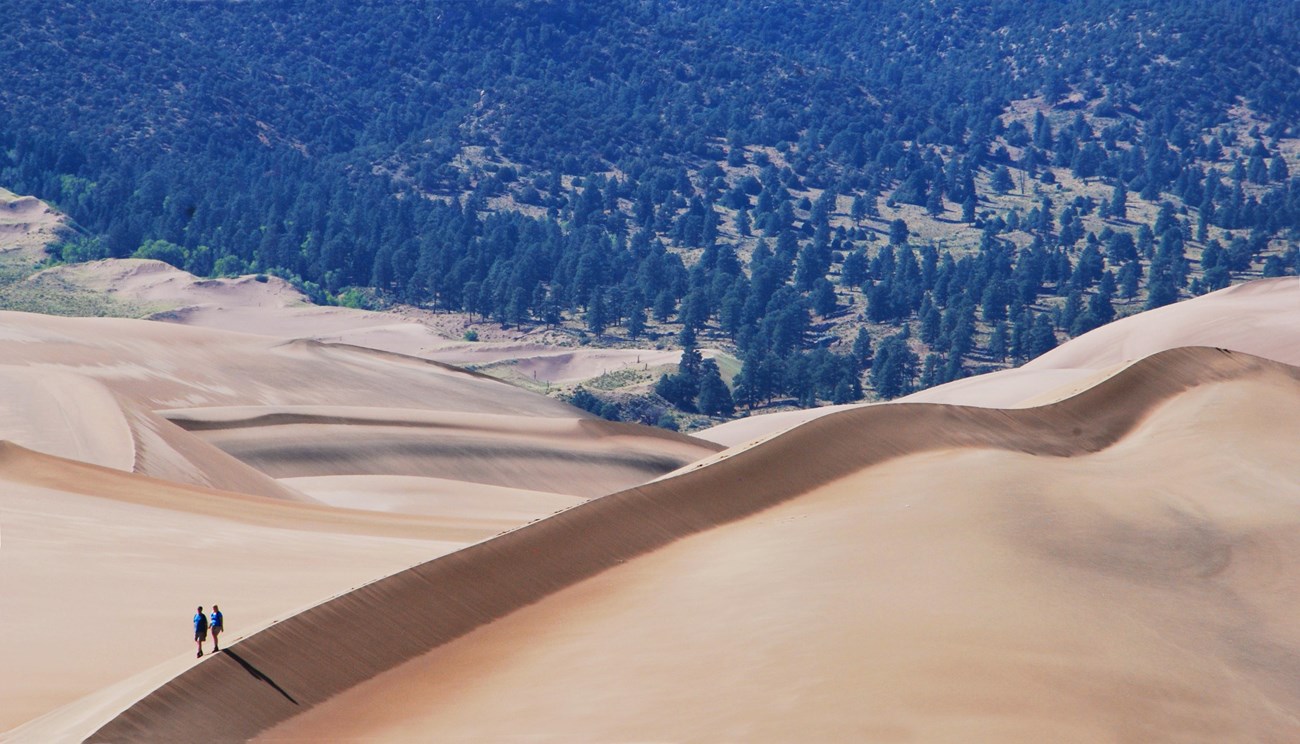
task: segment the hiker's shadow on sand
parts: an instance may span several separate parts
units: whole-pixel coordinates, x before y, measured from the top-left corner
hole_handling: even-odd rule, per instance
[[[258,669],[242,657],[237,653],[229,649],[223,649],[219,652],[228,656],[235,661],[246,671],[255,678],[268,684],[285,698],[295,705],[300,704],[273,680]]]

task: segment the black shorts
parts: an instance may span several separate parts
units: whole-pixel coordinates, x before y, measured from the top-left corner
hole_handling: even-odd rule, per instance
[[[196,630],[195,635],[195,640],[199,642],[206,641],[207,637],[207,629],[200,630]]]

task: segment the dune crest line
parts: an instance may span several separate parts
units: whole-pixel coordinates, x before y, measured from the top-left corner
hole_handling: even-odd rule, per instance
[[[508,614],[624,562],[683,538],[751,515],[857,471],[897,457],[929,451],[968,448],[999,449],[1041,456],[1065,457],[1098,452],[1121,439],[1161,404],[1197,386],[1257,376],[1281,376],[1300,384],[1300,369],[1240,353],[1192,346],[1149,356],[1074,397],[1036,409],[995,409],[920,403],[879,405],[831,414],[682,474],[607,496],[365,585],[272,625],[232,646],[240,661],[222,655],[199,663],[138,700],[91,735],[89,741],[185,741],[204,731],[223,739],[247,739],[355,685]]]

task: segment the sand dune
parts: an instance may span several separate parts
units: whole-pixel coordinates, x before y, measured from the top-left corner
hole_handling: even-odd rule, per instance
[[[52,267],[29,279],[32,283],[54,278],[65,284],[147,308],[158,308],[149,319],[177,324],[289,339],[304,339],[376,349],[455,365],[483,368],[504,379],[518,382],[569,386],[613,373],[637,371],[653,377],[679,363],[680,351],[648,348],[595,348],[575,345],[571,338],[558,344],[545,333],[509,332],[513,337],[467,342],[462,337],[471,324],[464,317],[406,307],[387,311],[374,311],[312,304],[306,296],[282,279],[264,275],[209,279],[197,277],[160,261],[141,259],[107,259],[90,263]],[[702,350],[704,357],[717,357],[720,351]]]
[[[1300,279],[1293,277],[1260,280],[1230,287],[1207,295],[1124,318],[1080,336],[1014,370],[960,380],[909,396],[909,400],[1007,407],[1039,404],[1064,397],[1088,386],[1097,375],[1110,373],[1133,361],[1167,349],[1189,346],[1209,346],[1243,352],[1293,365],[1300,365]]]
[[[713,438],[750,444],[725,451],[686,436],[592,419],[564,404],[427,358],[515,362],[521,373],[559,381],[671,358],[672,352],[559,350],[522,343],[460,343],[438,327],[400,315],[308,306],[289,285],[274,279],[200,280],[152,261],[59,268],[70,283],[169,307],[173,324],[0,313],[0,731],[3,741],[423,740],[1286,741],[1300,740],[1300,580],[1300,460],[1294,457],[1300,382],[1300,366],[1300,281],[1261,281],[1114,323],[1021,368],[931,390],[900,403],[739,420]],[[230,653],[197,660],[187,653],[190,606],[215,600],[228,610]],[[0,197],[0,223],[55,216]]]
[[[422,359],[362,348],[305,341],[292,341],[146,321],[103,318],[66,318],[0,311],[0,351],[6,360],[44,369],[54,368],[77,372],[102,382],[117,394],[153,409],[207,406],[332,404],[362,406],[403,406],[454,411],[573,416],[574,408],[477,374]]]
[[[360,347],[234,333],[138,320],[66,318],[7,312],[0,317],[0,514],[0,730],[22,727],[0,737],[44,742],[81,738],[148,690],[190,667],[188,624],[194,605],[221,602],[233,621],[229,641],[360,584],[562,510],[591,496],[643,482],[717,449],[679,434],[592,419],[575,408],[474,373],[423,359]],[[508,476],[507,488],[453,479],[476,473]],[[310,468],[288,468],[293,447]]]
[[[481,538],[481,531],[438,520],[345,510],[182,485],[28,451],[13,444],[0,444],[0,638],[0,730],[7,729],[142,670],[176,657],[186,649],[188,615],[197,603],[223,602],[239,620],[231,626],[230,641],[280,616],[381,575]],[[66,737],[37,737],[50,742]]]
[[[135,450],[129,424],[118,400],[103,384],[84,376],[56,370],[39,370],[7,364],[0,368],[0,438],[42,452],[122,470],[131,470],[135,460]]]
[[[991,407],[1022,407],[1040,405],[1075,394],[1133,361],[1165,350],[1189,346],[1203,346],[1230,349],[1293,365],[1300,365],[1300,278],[1286,277],[1251,282],[1119,320],[1074,339],[1018,368],[967,378],[915,393],[900,400]],[[731,447],[783,431],[841,408],[828,407],[755,416],[727,422],[693,434],[697,437]]]
[[[197,730],[282,740],[538,739],[1055,741],[1172,738],[1292,740],[1299,734],[1300,677],[1287,659],[1300,653],[1300,633],[1289,620],[1300,607],[1289,568],[1300,555],[1300,466],[1294,457],[1294,416],[1300,413],[1300,369],[1213,349],[1179,349],[1138,362],[1076,397],[1043,408],[1008,410],[917,404],[876,406],[829,415],[748,449],[732,450],[689,472],[598,500],[349,592],[247,638],[226,655],[196,665],[133,705],[94,735],[93,740],[178,740]],[[308,651],[303,637],[318,638],[326,651]]]
[[[589,498],[639,484],[717,451],[718,447],[671,432],[596,420],[434,412],[401,409],[318,407],[213,408],[166,411],[167,417],[206,442],[276,478],[369,475],[419,476],[574,495]]]
[[[62,318],[19,313],[0,313],[0,353],[9,363],[0,370],[0,437],[42,452],[190,484],[292,499],[305,498],[272,478],[278,475],[317,475],[323,472],[259,472],[256,456],[244,463],[154,413],[160,410],[201,407],[332,405],[389,409],[395,406],[465,415],[484,413],[529,418],[560,417],[570,429],[582,427],[573,417],[586,415],[567,405],[487,377],[426,360],[357,347],[275,339],[135,320]],[[708,454],[708,444],[692,449],[642,426],[631,438],[650,443],[606,457],[619,462],[612,482],[604,480],[605,463],[595,454],[585,460],[569,456],[569,479],[594,466],[586,496],[605,486],[611,491],[668,472],[690,458],[690,453]],[[337,465],[329,474],[375,473],[432,475],[455,479],[454,469],[429,466],[415,474],[396,466],[404,456],[397,454],[359,470]],[[324,445],[344,460],[357,461],[343,437],[327,437]],[[533,452],[530,461],[554,474],[564,463],[547,463],[544,452]],[[514,468],[516,480],[528,478],[527,457]],[[348,429],[354,440],[361,436],[356,429],[336,427],[334,434]],[[329,460],[329,453],[320,454],[318,464]],[[404,457],[412,462],[418,451]]]
[[[56,237],[63,224],[63,218],[46,204],[31,196],[21,196],[0,187],[0,253],[18,252],[29,257],[41,256],[44,245]]]

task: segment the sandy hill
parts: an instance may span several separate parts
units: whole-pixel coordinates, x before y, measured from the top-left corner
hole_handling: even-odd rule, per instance
[[[496,337],[468,343],[462,336],[472,327],[487,333],[487,329],[470,323],[464,315],[428,312],[410,308],[384,312],[314,304],[291,284],[275,276],[251,275],[233,278],[200,278],[160,261],[145,259],[106,259],[98,261],[50,267],[30,277],[26,283],[39,287],[49,283],[106,298],[131,308],[153,308],[149,318],[170,323],[291,339],[305,339],[384,350],[460,366],[475,366],[503,379],[544,389],[548,386],[572,387],[598,378],[608,384],[610,374],[641,372],[639,382],[652,381],[678,363],[681,351],[646,348],[600,348],[576,346],[571,338],[559,345],[545,333],[495,330]],[[718,356],[718,351],[705,350],[706,356]]]
[[[1294,365],[1300,365],[1300,278],[1287,277],[1240,284],[1197,298],[1130,316],[1078,337],[1021,367],[959,380],[913,394],[902,400],[984,406],[1009,407],[1047,403],[1083,389],[1127,364],[1160,351],[1187,346],[1207,346],[1235,350]],[[777,433],[835,411],[855,406],[837,406],[754,416],[727,422],[693,434],[698,438],[732,446]]]
[[[10,402],[0,409],[0,437],[39,451],[174,480],[238,491],[285,495],[291,491],[271,478],[318,476],[412,475],[590,496],[640,483],[714,451],[717,447],[651,428],[598,422],[560,402],[472,373],[426,360],[353,346],[278,339],[124,319],[73,319],[0,312],[0,353],[10,363],[0,368],[0,381]]]
[[[1291,620],[1300,608],[1294,573],[1300,551],[1300,462],[1293,455],[1300,404],[1300,369],[1240,353],[1189,347],[1150,356],[1058,404],[1011,410],[917,403],[872,406],[828,415],[749,448],[731,450],[681,474],[606,497],[391,576],[285,619],[164,683],[95,732],[92,741],[184,741],[197,730],[274,741],[538,740],[955,741],[1294,741],[1300,734],[1299,632]],[[60,729],[55,716],[17,733],[32,736]]]
[[[206,283],[147,262],[101,265],[83,283],[120,271],[137,302],[191,301],[178,323],[0,314],[0,740],[537,741],[1294,741],[1300,739],[1300,592],[1300,460],[1294,457],[1300,393],[1300,285],[1295,279],[1256,282],[1122,321],[1080,338],[1023,368],[944,386],[902,402],[821,412],[810,421],[746,419],[745,445],[726,450],[682,435],[596,420],[554,400],[401,350],[448,340],[425,324],[302,305],[287,285],[252,278]],[[584,365],[628,364],[627,351],[605,357],[449,344],[450,352],[524,358],[548,375],[578,375]],[[216,602],[228,612],[227,653],[194,658],[187,624],[194,605]],[[391,342],[385,351],[339,340]]]
[[[644,482],[718,451],[718,447],[679,434],[598,420],[559,402],[471,372],[423,359],[349,345],[285,339],[138,320],[58,317],[0,312],[0,621],[0,730],[11,729],[78,700],[74,714],[97,725],[133,700],[193,664],[184,643],[191,607],[217,601],[237,619],[230,641],[361,584],[608,493]],[[62,740],[73,736],[64,731],[35,739]]]
[[[0,253],[16,252],[34,253],[55,237],[63,221],[63,217],[43,202],[31,196],[21,196],[0,187]]]
[[[324,506],[179,484],[34,452],[10,443],[0,443],[0,636],[0,730],[10,728],[74,700],[101,691],[131,675],[153,669],[167,679],[193,662],[193,645],[185,657],[187,622],[196,604],[224,604],[232,616],[230,641],[265,623],[372,579],[482,538],[482,531],[454,520],[351,512]],[[38,738],[51,741],[75,738],[65,735]]]

